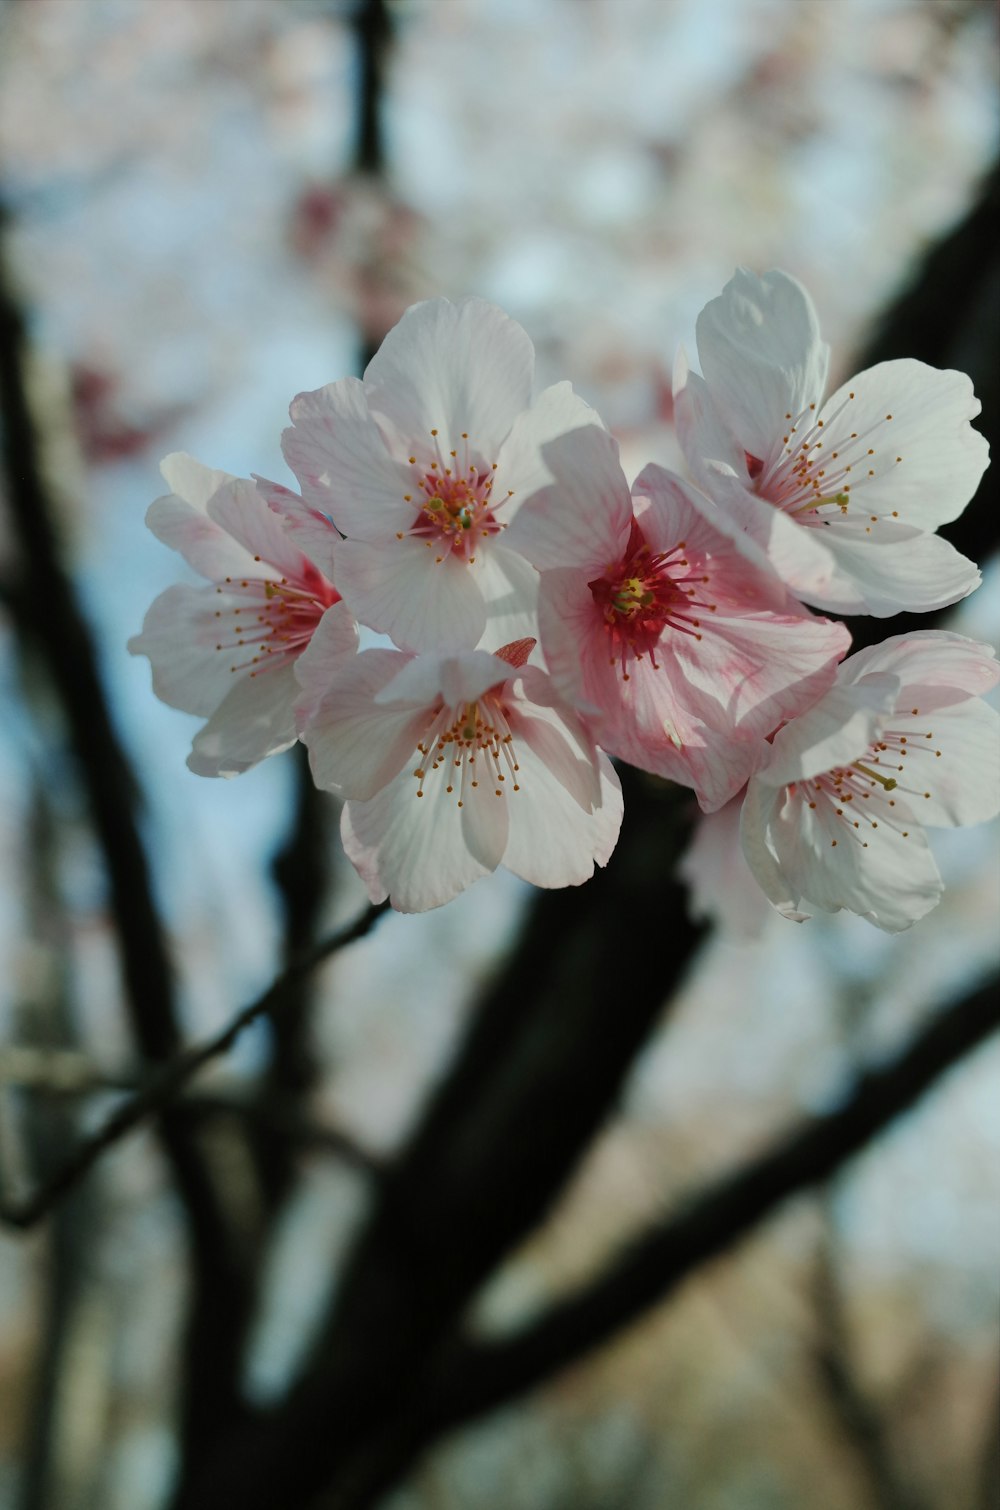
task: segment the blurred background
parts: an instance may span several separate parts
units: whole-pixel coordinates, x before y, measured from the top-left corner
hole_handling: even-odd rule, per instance
[[[183,764],[196,722],[154,700],[147,665],[124,650],[153,597],[186,570],[143,526],[163,454],[184,449],[216,468],[289,480],[278,444],[292,395],[358,370],[407,305],[430,294],[486,296],[527,327],[545,383],[568,377],[618,434],[630,476],[650,459],[677,466],[669,373],[701,307],[741,265],[792,271],[814,294],[839,377],[888,355],[970,370],[995,428],[997,11],[984,0],[8,0],[0,7],[0,156],[8,470],[0,490],[0,1190],[14,1206],[49,1176],[160,1058],[223,1027],[303,945],[358,915],[366,899],[337,845],[335,804],[310,788],[294,751],[230,783],[195,778]],[[525,1327],[614,1264],[627,1244],[802,1120],[839,1103],[862,1067],[886,1063],[932,1016],[995,972],[1000,892],[996,825],[933,837],[948,893],[930,920],[894,939],[844,915],[795,927],[754,908],[714,925],[691,921],[675,869],[693,817],[685,796],[632,780],[623,841],[586,923],[607,933],[590,1000],[574,1030],[573,956],[587,889],[542,911],[527,887],[500,872],[436,914],[388,918],[292,993],[275,1025],[257,1024],[184,1091],[171,1117],[118,1143],[40,1223],[0,1228],[0,1505],[11,1510],[124,1510],[251,1505],[229,1466],[255,1422],[301,1446],[329,1428],[338,1394],[383,1404],[312,1483],[278,1475],[253,1504],[431,1510],[856,1510],[994,1510],[1000,1499],[997,1365],[1000,1186],[997,1042],[977,1048],[842,1169],[842,1158],[721,1259],[693,1266],[676,1294],[643,1301],[610,1341],[454,1432],[384,1409],[394,1334],[451,1282],[463,1301],[448,1325],[485,1346]],[[995,515],[984,492],[952,537],[985,566],[984,589],[939,622],[992,643],[1000,627]],[[526,1017],[544,972],[546,997],[586,1075],[620,1030],[619,1064],[574,1124],[575,1086]],[[553,1072],[537,1152],[523,1128],[494,1182],[487,1103],[517,1126],[520,1050]],[[635,982],[649,980],[644,1018],[623,1028]],[[424,1336],[407,1341],[415,1380],[432,1352]],[[522,1210],[523,1168],[548,1171]]]

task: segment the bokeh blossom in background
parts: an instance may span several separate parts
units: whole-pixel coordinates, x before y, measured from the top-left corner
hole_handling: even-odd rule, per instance
[[[997,544],[986,440],[996,448],[996,14],[986,0],[532,0],[92,0],[8,0],[0,12],[3,474],[0,478],[0,850],[0,1503],[15,1510],[350,1507],[786,1507],[982,1510],[996,1503],[997,1175],[995,988],[997,921]]]

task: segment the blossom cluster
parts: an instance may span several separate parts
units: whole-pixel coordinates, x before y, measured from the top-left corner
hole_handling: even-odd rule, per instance
[[[341,839],[371,898],[410,912],[439,906],[500,865],[540,887],[580,884],[611,857],[622,821],[622,792],[610,756],[692,789],[705,815],[741,810],[742,849],[751,872],[772,905],[791,919],[847,908],[894,932],[933,908],[942,890],[923,826],[980,822],[1000,809],[997,715],[982,699],[1000,674],[989,648],[944,631],[899,636],[851,657],[848,627],[829,615],[941,609],[978,586],[978,569],[933,532],[966,506],[987,463],[987,445],[969,423],[979,408],[967,376],[906,359],[878,364],[824,398],[829,357],[809,295],[788,274],[739,272],[697,320],[699,375],[678,359],[674,402],[687,479],[650,462],[629,487],[612,434],[567,381],[534,391],[534,351],[526,333],[499,309],[479,299],[426,301],[405,312],[360,379],[346,378],[294,398],[282,449],[298,485],[234,478],[176,454],[162,464],[170,493],[150,506],[148,525],[210,584],[173,587],[156,599],[130,649],[149,656],[157,695],[204,720],[188,762],[201,775],[232,776],[302,739],[316,784],[343,799]]]

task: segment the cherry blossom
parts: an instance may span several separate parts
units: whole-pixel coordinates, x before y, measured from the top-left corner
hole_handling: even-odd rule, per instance
[[[294,705],[301,692],[293,672],[294,661],[316,636],[331,659],[354,655],[357,648],[357,627],[331,582],[296,545],[253,482],[210,469],[185,454],[174,453],[160,467],[171,493],[154,501],[146,515],[148,526],[162,541],[178,551],[211,586],[174,585],[158,596],[147,613],[141,633],[129,639],[130,652],[149,656],[156,695],[169,705],[208,719],[195,738],[187,764],[199,775],[233,776],[292,744],[297,738]]]
[[[600,745],[639,767],[693,787],[706,812],[721,806],[739,791],[757,762],[760,744],[782,721],[809,706],[832,684],[837,663],[851,644],[847,628],[810,615],[793,599],[762,556],[714,506],[676,476],[653,464],[644,469],[630,497],[614,440],[603,430],[588,426],[545,446],[543,456],[556,481],[524,506],[507,537],[540,570],[539,633],[548,668],[560,692],[591,718]]]
[[[502,534],[525,497],[549,480],[540,457],[540,444],[570,428],[601,421],[565,381],[546,389],[532,402],[534,351],[527,334],[498,308],[477,298],[455,304],[438,298],[413,306],[391,331],[361,379],[347,378],[296,398],[289,409],[293,423],[284,436],[284,453],[302,488],[301,511],[330,518],[347,540],[337,547],[336,585],[361,622],[415,651],[475,648],[486,635],[492,647],[531,631],[537,579],[524,559],[506,547]]]
[[[704,377],[689,372],[682,353],[675,378],[678,435],[696,481],[766,550],[776,569],[802,599],[829,611],[887,616],[902,610],[936,610],[966,596],[980,581],[976,567],[933,531],[961,514],[988,463],[988,443],[968,423],[981,409],[965,373],[937,370],[911,358],[882,362],[850,379],[824,401],[829,356],[810,297],[796,280],[777,270],[759,277],[742,268],[698,317],[697,344]]]
[[[375,902],[389,897],[396,909],[413,913],[441,905],[501,865],[536,886],[555,887],[580,884],[608,860],[617,840],[623,810],[620,783],[606,756],[598,752],[582,720],[559,698],[543,670],[525,663],[535,641],[529,638],[504,646],[496,655],[478,649],[449,657],[376,648],[331,665],[327,650],[314,642],[296,667],[304,689],[299,715],[316,785],[347,798],[342,816],[343,846]]]
[[[892,638],[852,657],[841,666],[835,687],[811,709],[776,734],[767,757],[750,783],[742,814],[742,841],[746,859],[759,885],[779,912],[799,922],[817,911],[850,910],[890,933],[904,930],[936,906],[943,888],[923,827],[968,825],[986,820],[1000,812],[1000,718],[980,697],[1000,681],[1000,670],[990,648],[952,633],[930,631]]]

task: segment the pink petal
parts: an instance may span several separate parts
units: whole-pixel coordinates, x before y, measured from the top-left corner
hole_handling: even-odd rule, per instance
[[[778,732],[772,741],[770,757],[760,766],[759,779],[773,787],[809,779],[861,758],[879,734],[888,714],[894,706],[900,683],[898,678],[880,672],[869,676],[856,686],[836,685],[817,703]]]
[[[250,571],[261,575],[254,563],[252,555],[200,509],[178,495],[168,495],[157,499],[149,506],[145,518],[148,528],[165,544],[178,551],[195,571],[212,582],[222,581],[228,576],[238,577]]]
[[[325,694],[332,679],[342,670],[344,659],[355,654],[358,647],[358,633],[355,621],[344,603],[336,603],[324,613],[308,645],[295,662],[295,675],[300,686],[306,694],[297,704],[297,714],[300,721],[308,718],[315,707]]]
[[[518,513],[505,533],[505,544],[527,558],[539,571],[570,566],[589,567],[596,572],[620,558],[626,546],[633,513],[631,497],[618,458],[618,445],[606,431],[592,424],[555,439],[543,448],[544,461],[556,482],[536,493]]]
[[[208,718],[232,689],[234,652],[217,649],[220,632],[217,614],[240,606],[241,600],[218,594],[214,588],[175,585],[157,597],[147,612],[142,631],[127,642],[130,653],[150,657],[154,693],[163,703]]]
[[[511,489],[514,495],[503,505],[503,519],[509,522],[525,501],[553,481],[553,475],[543,456],[542,447],[568,433],[589,425],[604,429],[599,414],[575,392],[569,382],[564,381],[544,389],[531,406],[518,415],[497,456],[497,470],[494,497],[501,498]]]
[[[818,606],[844,614],[869,613],[877,617],[889,617],[901,611],[919,612],[935,610],[953,604],[977,588],[981,580],[979,569],[944,539],[932,534],[913,535],[887,520],[881,520],[868,538],[856,528],[851,533],[839,527],[836,520],[823,539],[834,564],[834,574],[827,587],[805,595]]]
[[[536,886],[555,887],[581,884],[590,878],[596,865],[606,865],[618,840],[623,814],[623,803],[620,782],[605,754],[598,754],[599,802],[590,812],[579,805],[544,761],[529,756],[518,779],[522,790],[510,797],[510,834],[503,862],[506,869]]]
[[[329,580],[333,580],[335,551],[341,536],[326,514],[311,506],[298,494],[280,484],[255,475],[255,484],[270,509],[279,516],[295,544]]]
[[[224,483],[233,480],[230,473],[210,468],[186,453],[174,452],[160,462],[160,471],[172,493],[183,499],[202,513],[211,497]]]
[[[431,718],[427,706],[394,708],[376,704],[376,694],[390,682],[407,658],[394,650],[367,650],[341,663],[318,702],[313,700],[311,685],[299,706],[305,718],[300,737],[308,748],[313,779],[318,787],[364,802],[386,787],[406,768],[419,762],[417,745]],[[415,791],[415,784],[407,774],[407,779]],[[311,668],[305,675],[311,682]]]
[[[278,517],[270,508],[252,481],[234,478],[222,486],[212,497],[207,505],[208,517],[248,551],[253,563],[252,573],[254,577],[286,576],[292,580],[301,580],[305,571],[305,559]]]
[[[897,676],[902,684],[896,707],[897,712],[907,712],[916,703],[921,712],[931,711],[976,696],[984,695],[1000,682],[1000,667],[992,647],[950,632],[931,630],[922,630],[890,638],[856,653],[843,663],[839,678],[845,685],[853,684],[872,673],[887,673]]]

